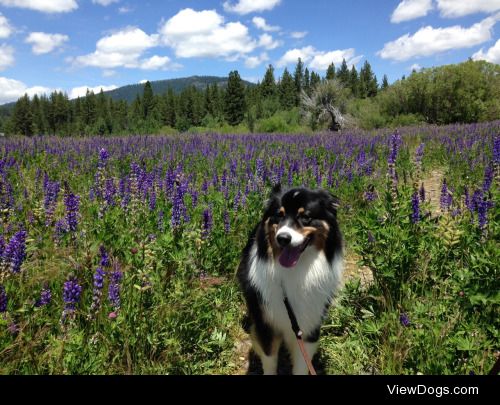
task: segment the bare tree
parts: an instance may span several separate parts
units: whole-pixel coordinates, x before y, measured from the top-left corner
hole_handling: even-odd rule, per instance
[[[339,131],[347,126],[351,120],[346,114],[346,105],[350,92],[336,79],[324,81],[318,84],[310,95],[302,90],[301,96],[302,114],[310,120],[323,123],[328,122],[328,126],[331,131]]]

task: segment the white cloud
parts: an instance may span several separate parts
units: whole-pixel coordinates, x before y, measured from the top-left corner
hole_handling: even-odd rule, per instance
[[[13,65],[15,60],[14,55],[14,48],[8,45],[4,44],[3,44],[1,45],[0,46],[0,71],[4,70],[9,67]]]
[[[454,49],[467,48],[483,43],[491,39],[493,26],[500,18],[500,14],[489,17],[473,25],[469,28],[464,28],[458,25],[445,28],[435,28],[428,26],[422,28],[412,35],[407,34],[393,41],[386,43],[383,48],[376,54],[385,59],[390,59],[398,61],[404,61],[412,58],[430,56],[442,52]]]
[[[296,64],[299,57],[300,59],[312,69],[321,70],[326,70],[330,64],[340,65],[344,58],[349,66],[355,65],[362,59],[362,55],[355,56],[355,49],[351,48],[342,50],[337,50],[326,52],[316,50],[313,46],[308,46],[300,49],[293,49],[286,52],[277,63],[278,68],[293,64]]]
[[[121,15],[122,14],[128,13],[133,11],[134,10],[130,7],[126,6],[121,6],[123,7],[119,7],[118,11]]]
[[[115,90],[113,89],[119,88],[115,85],[111,85],[107,86],[103,85],[104,86],[97,86],[93,87],[85,86],[76,87],[70,90],[69,95],[68,94],[69,99],[75,99],[79,97],[83,97],[87,94],[87,89],[92,92],[96,94],[100,93],[101,89],[105,92],[106,91]]]
[[[0,38],[5,39],[3,38],[8,38],[12,33],[13,30],[7,18],[0,13]]]
[[[36,94],[40,95],[43,94],[49,94],[54,90],[49,88],[40,86],[29,87],[24,83],[20,81],[3,77],[0,77],[0,104],[17,101],[21,97],[25,94],[28,94],[31,98]]]
[[[171,59],[166,56],[163,57],[155,55],[149,58],[141,60],[139,68],[145,70],[160,70],[158,69],[165,70],[175,70],[181,68],[182,66],[178,64],[172,63]]]
[[[163,24],[160,30],[163,42],[174,49],[177,57],[187,58],[198,57],[223,57],[229,60],[235,60],[242,56],[251,52],[257,47],[257,42],[250,37],[246,26],[238,22],[224,23],[224,17],[220,15],[214,10],[195,11],[189,8],[182,10]]]
[[[405,21],[411,20],[416,18],[426,16],[429,11],[433,9],[433,4],[432,0],[403,0],[397,7],[394,11],[391,17],[391,23],[399,23]]]
[[[415,63],[410,66],[409,71],[413,71],[413,70],[417,71],[417,72],[421,70],[422,68],[419,64]]]
[[[101,5],[102,6],[107,6],[111,4],[119,2],[119,0],[92,0],[92,3]]]
[[[264,62],[268,61],[269,59],[268,53],[263,53],[257,56],[251,56],[246,58],[245,61],[245,65],[246,67],[251,69],[255,68]]]
[[[26,38],[25,42],[32,45],[32,52],[37,55],[49,53],[61,46],[70,39],[67,35],[57,34],[51,34],[40,32],[33,32]]]
[[[253,23],[257,28],[267,32],[272,32],[279,31],[281,27],[277,26],[274,26],[268,25],[265,19],[261,17],[254,17],[252,20]]]
[[[47,13],[58,13],[69,12],[74,10],[78,8],[77,0],[0,0],[0,4],[7,7],[11,7],[24,8],[42,12]]]
[[[493,63],[500,64],[500,38],[494,45],[485,52],[481,49],[477,52],[473,54],[472,59],[475,60],[484,60]]]
[[[232,12],[243,15],[255,12],[269,11],[281,3],[281,0],[240,0],[235,4],[233,4],[229,1],[225,1],[223,5],[225,12]]]
[[[111,34],[100,39],[96,45],[96,49],[93,53],[77,57],[71,60],[74,66],[89,66],[107,69],[111,69],[120,67],[129,68],[136,68],[148,70],[159,69],[174,69],[181,66],[171,62],[170,58],[166,57],[153,56],[147,59],[140,59],[145,51],[159,45],[159,35],[155,34],[149,35],[137,27],[128,27],[124,29]]]
[[[139,84],[144,84],[149,80],[144,79],[142,80],[141,81],[140,79]]]
[[[487,13],[491,13],[500,10],[500,0],[437,0],[437,6],[441,13],[441,16],[449,18],[460,17],[480,12]]]
[[[283,42],[278,40],[274,40],[272,36],[266,33],[267,34],[262,34],[259,38],[259,46],[269,50],[275,49],[283,44]]]
[[[291,38],[296,39],[303,39],[306,35],[307,37],[308,32],[306,31],[295,31],[290,34]]]
[[[108,78],[106,77],[110,77],[115,76],[117,72],[113,70],[103,70],[102,75],[102,76]]]

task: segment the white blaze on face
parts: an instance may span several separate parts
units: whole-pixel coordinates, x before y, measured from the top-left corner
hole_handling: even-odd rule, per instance
[[[304,236],[303,235],[287,225],[281,227],[277,233],[276,236],[277,237],[283,234],[289,234],[292,238],[290,245],[292,247],[297,247],[303,244],[305,240]]]

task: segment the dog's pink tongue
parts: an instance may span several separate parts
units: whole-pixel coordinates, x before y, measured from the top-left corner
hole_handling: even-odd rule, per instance
[[[297,263],[299,259],[301,254],[301,250],[300,247],[295,248],[289,247],[285,248],[279,257],[279,261],[282,266],[286,268],[290,268],[294,267]]]

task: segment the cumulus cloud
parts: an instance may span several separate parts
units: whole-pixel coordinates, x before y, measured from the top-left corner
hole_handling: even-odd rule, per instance
[[[308,32],[306,31],[295,31],[290,34],[291,38],[296,39],[303,39],[306,35],[307,37]]]
[[[429,11],[433,9],[433,4],[432,0],[403,0],[397,7],[394,11],[391,17],[391,23],[398,23],[410,20],[421,17],[426,16]]]
[[[389,59],[399,61],[404,61],[412,58],[430,56],[442,52],[454,49],[468,48],[485,42],[491,39],[493,26],[500,18],[500,13],[496,15],[488,17],[480,22],[473,25],[469,28],[465,28],[457,25],[445,28],[435,28],[428,26],[421,28],[414,35],[407,34],[393,41],[386,43],[383,48],[376,54],[385,59]]]
[[[177,57],[187,58],[198,57],[207,57],[211,58],[222,57],[230,60],[234,60],[253,51],[258,46],[257,42],[250,37],[247,27],[239,22],[224,23],[224,18],[214,10],[193,11],[195,10],[188,8],[180,11],[174,16],[164,23],[160,30],[163,43],[173,48]]]
[[[166,57],[155,56],[144,59],[142,58],[145,50],[159,46],[159,34],[149,35],[137,27],[128,27],[101,38],[96,45],[96,49],[93,53],[76,57],[70,60],[75,66],[89,66],[107,69],[111,69],[120,67],[129,68],[136,68],[148,70],[176,68],[180,66],[171,62],[170,58]]]
[[[0,13],[0,38],[3,39],[7,38],[11,35],[13,30],[7,18]]]
[[[14,55],[14,48],[8,45],[4,44],[3,44],[1,45],[0,46],[0,71],[4,70],[9,67],[13,65],[15,60]]]
[[[0,0],[0,4],[7,7],[11,7],[24,8],[42,12],[47,13],[61,13],[73,11],[77,9],[78,7],[76,0]]]
[[[263,63],[269,60],[269,58],[268,54],[264,52],[264,53],[261,54],[257,56],[251,56],[246,58],[245,61],[245,66],[248,68],[252,69],[257,67]]]
[[[119,88],[115,85],[111,85],[107,86],[103,85],[104,86],[94,86],[96,87],[84,86],[76,87],[71,89],[68,95],[69,99],[75,99],[79,97],[83,97],[86,95],[87,91],[88,90],[95,93],[95,94],[100,93],[101,89],[105,92],[106,91],[115,90],[113,89]]]
[[[119,0],[92,0],[92,3],[97,4],[103,6],[107,6],[111,4],[119,2]]]
[[[229,1],[225,1],[223,5],[225,12],[232,12],[243,15],[256,12],[260,12],[267,11],[271,10],[281,3],[281,0],[240,0],[234,4]]]
[[[302,48],[289,50],[281,57],[277,64],[278,68],[297,63],[298,58],[299,58],[312,69],[321,70],[326,70],[330,64],[340,65],[345,58],[348,65],[355,65],[362,59],[363,55],[355,55],[355,49],[351,48],[342,50],[337,50],[325,52],[326,51],[317,51],[313,46],[309,46]]]
[[[20,81],[4,77],[0,77],[0,104],[17,101],[21,97],[25,94],[28,94],[31,98],[36,94],[40,95],[52,93],[53,89],[41,86],[28,87],[26,84]]]
[[[473,54],[472,59],[475,60],[484,60],[493,63],[500,64],[500,38],[494,45],[485,52],[484,51],[482,47],[478,52],[477,52]]]
[[[270,50],[275,49],[283,44],[283,42],[278,40],[274,40],[272,36],[268,34],[262,34],[259,38],[259,47],[263,47],[268,50]]]
[[[268,25],[265,19],[261,17],[254,17],[252,20],[253,24],[259,29],[268,32],[272,32],[279,31],[281,27],[277,26],[274,26]]]
[[[491,13],[500,10],[500,0],[437,0],[437,6],[442,16],[448,18],[453,18],[465,16],[467,15],[481,12],[486,13]]]
[[[49,53],[56,49],[60,47],[70,39],[67,35],[57,34],[52,34],[41,32],[33,32],[26,38],[25,42],[32,45],[32,52],[37,55]]]

